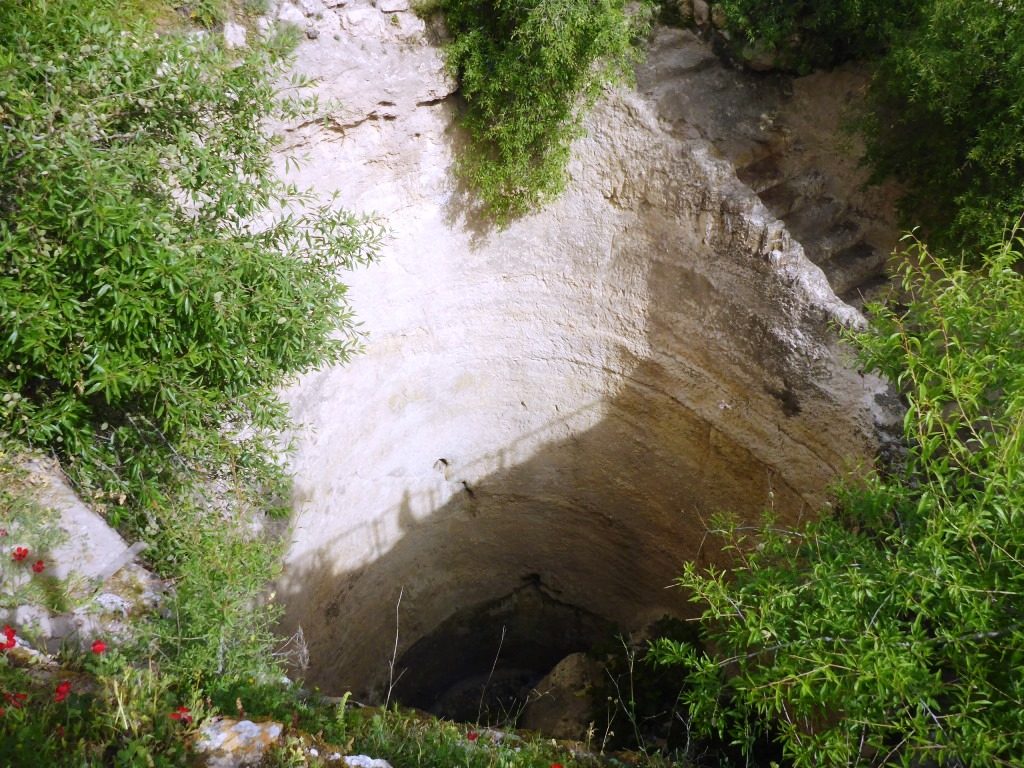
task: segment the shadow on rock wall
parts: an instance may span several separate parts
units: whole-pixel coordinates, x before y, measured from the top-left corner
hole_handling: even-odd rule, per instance
[[[771,281],[739,305],[727,290],[731,267],[725,263],[708,272],[679,259],[648,258],[650,301],[646,331],[649,355],[643,360],[621,349],[611,367],[618,385],[610,395],[546,424],[542,433],[567,436],[550,440],[526,458],[515,443],[461,467],[439,452],[432,468],[447,489],[445,494],[396,477],[377,478],[401,503],[378,514],[360,530],[338,530],[346,514],[342,495],[332,524],[314,554],[292,564],[277,593],[288,609],[286,627],[303,626],[310,653],[309,680],[332,694],[350,690],[358,697],[379,701],[400,674],[396,694],[423,704],[468,680],[479,680],[493,664],[502,630],[507,633],[500,653],[510,669],[541,676],[562,657],[606,638],[611,626],[633,631],[666,614],[685,616],[694,612],[681,591],[668,588],[687,560],[707,563],[719,556],[705,534],[709,516],[728,509],[750,519],[772,505],[786,521],[805,515],[850,454],[864,453],[866,442],[817,382],[823,361],[794,349],[786,333],[770,323]],[[334,557],[340,539],[355,535],[372,542],[364,565],[352,569]],[[585,410],[595,425],[575,433],[570,426]],[[526,585],[545,599],[514,600]],[[510,599],[521,611],[496,610]],[[536,445],[535,435],[526,434],[519,441]],[[430,434],[414,434],[409,440],[430,440]]]

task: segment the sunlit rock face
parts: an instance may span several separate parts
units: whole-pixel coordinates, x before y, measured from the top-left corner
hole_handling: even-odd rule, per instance
[[[288,129],[285,144],[306,161],[291,177],[325,194],[337,192],[347,208],[380,214],[392,229],[380,263],[348,277],[354,307],[367,335],[365,353],[344,367],[309,374],[286,394],[296,421],[294,528],[279,596],[286,606],[285,629],[302,628],[309,655],[308,679],[328,692],[381,698],[403,668],[398,688],[422,706],[497,666],[507,674],[540,675],[614,626],[627,632],[663,615],[689,612],[684,594],[668,587],[685,561],[718,558],[705,529],[712,513],[729,509],[751,519],[770,506],[784,522],[814,513],[841,472],[871,462],[891,413],[884,383],[859,373],[835,336],[834,325],[861,322],[858,312],[838,299],[821,271],[710,140],[676,113],[691,76],[710,67],[690,33],[664,30],[654,38],[639,89],[609,91],[587,121],[587,136],[575,144],[568,188],[558,202],[499,231],[485,225],[451,171],[464,137],[454,125],[458,98],[422,22],[410,13],[385,14],[356,2],[309,18],[321,33],[300,47],[296,70],[319,77],[325,119]]]

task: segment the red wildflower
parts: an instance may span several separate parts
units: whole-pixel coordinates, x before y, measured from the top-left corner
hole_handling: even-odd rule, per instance
[[[6,650],[15,647],[16,643],[16,635],[15,630],[8,625],[5,625],[3,631],[5,638],[4,642],[0,643],[0,648]]]
[[[471,731],[467,733],[466,738],[471,742],[475,742],[479,738],[479,734],[475,731]]]
[[[32,566],[32,570],[36,573],[42,573],[45,569],[45,564],[43,560],[37,560]]]
[[[28,548],[21,546],[15,547],[12,553],[12,559],[15,561],[22,561],[26,559],[29,553]]]
[[[64,701],[68,696],[71,690],[71,683],[68,681],[63,681],[57,685],[54,695],[54,701],[59,703]]]
[[[550,766],[550,768],[563,768],[563,766],[559,763],[552,763]]]
[[[24,703],[28,698],[26,693],[5,693],[4,697],[9,705],[15,708],[21,708]]]
[[[193,718],[190,713],[190,709],[185,706],[180,706],[174,711],[168,714],[171,719],[187,723],[191,723]]]
[[[93,641],[91,648],[92,653],[96,654],[100,654],[104,653],[107,648],[106,644],[101,640],[98,639]]]
[[[6,714],[6,710],[2,707],[0,707],[0,717],[2,717]]]

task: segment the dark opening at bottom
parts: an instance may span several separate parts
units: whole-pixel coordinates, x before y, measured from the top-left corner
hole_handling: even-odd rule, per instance
[[[586,650],[615,632],[610,622],[577,607],[561,602],[546,591],[538,575],[524,577],[522,586],[496,601],[460,610],[440,625],[434,632],[415,643],[397,662],[395,676],[400,675],[392,697],[404,705],[422,709],[448,719],[485,724],[507,724],[516,720],[535,685],[561,660],[572,653]]]

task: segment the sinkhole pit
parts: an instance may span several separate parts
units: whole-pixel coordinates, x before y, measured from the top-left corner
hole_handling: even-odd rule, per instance
[[[544,674],[561,658],[606,636],[611,626],[628,633],[666,615],[688,615],[692,610],[679,590],[668,588],[686,561],[713,562],[720,556],[705,535],[710,515],[728,509],[752,520],[770,506],[784,522],[814,513],[837,475],[873,460],[894,411],[886,383],[860,373],[836,339],[835,325],[860,322],[860,314],[836,298],[822,272],[707,141],[660,116],[658,104],[631,90],[608,93],[587,121],[588,136],[574,144],[567,192],[544,210],[497,231],[477,218],[450,171],[461,140],[453,122],[456,108],[435,49],[384,42],[375,55],[338,73],[301,47],[298,66],[324,77],[325,94],[371,111],[386,102],[392,120],[349,119],[343,142],[321,125],[306,125],[286,137],[308,157],[296,181],[341,194],[349,208],[379,211],[392,227],[381,262],[350,277],[352,304],[367,333],[366,352],[343,367],[308,374],[285,394],[295,419],[294,530],[277,594],[286,609],[282,632],[301,630],[309,660],[303,676],[327,693],[380,702],[400,672],[393,696],[407,703],[458,711],[498,659],[496,678],[512,687]],[[363,91],[345,91],[353,81],[379,88],[370,102]]]

